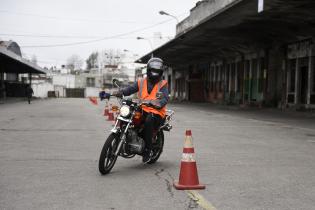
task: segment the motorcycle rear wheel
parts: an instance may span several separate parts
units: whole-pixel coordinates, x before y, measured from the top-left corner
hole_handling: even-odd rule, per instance
[[[156,139],[157,137],[157,144],[153,150],[153,155],[151,159],[148,163],[149,164],[154,164],[159,158],[163,151],[164,143],[164,134],[162,130],[161,129],[158,133]]]
[[[110,134],[105,142],[100,155],[99,162],[99,170],[102,175],[105,175],[109,173],[115,164],[117,158],[114,154],[118,145],[118,138],[116,134],[112,133],[113,134]]]

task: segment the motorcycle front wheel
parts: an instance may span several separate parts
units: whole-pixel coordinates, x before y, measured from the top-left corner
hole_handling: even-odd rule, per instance
[[[109,173],[115,164],[116,160],[117,160],[117,156],[114,154],[118,145],[118,138],[119,138],[116,134],[112,133],[113,134],[110,134],[105,142],[100,155],[99,162],[99,170],[102,175],[105,175]]]
[[[153,155],[151,159],[148,163],[148,164],[152,164],[156,162],[159,158],[162,152],[163,152],[164,140],[164,134],[162,130],[160,130],[157,135],[156,138],[156,140],[157,144],[153,146]]]

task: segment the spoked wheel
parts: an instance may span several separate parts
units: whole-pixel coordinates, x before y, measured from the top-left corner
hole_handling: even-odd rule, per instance
[[[116,134],[112,133],[106,140],[101,152],[99,160],[99,170],[102,175],[104,175],[110,172],[113,167],[114,166],[117,159],[117,156],[114,155],[115,152],[118,144],[118,138]]]
[[[160,130],[157,135],[156,138],[156,145],[153,146],[153,155],[151,159],[148,163],[148,164],[152,164],[156,162],[159,158],[162,152],[163,152],[164,140],[164,134],[162,130]]]

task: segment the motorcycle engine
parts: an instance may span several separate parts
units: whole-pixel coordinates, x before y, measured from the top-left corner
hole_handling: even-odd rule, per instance
[[[137,135],[137,133],[133,130],[129,130],[128,133],[128,141],[129,151],[136,154],[142,154],[145,147],[145,143],[143,139]]]

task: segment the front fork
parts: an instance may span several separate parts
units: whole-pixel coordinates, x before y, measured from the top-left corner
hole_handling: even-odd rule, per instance
[[[114,154],[117,157],[121,149],[122,145],[126,143],[126,134],[131,123],[131,120],[129,120],[129,121],[123,132],[121,136],[120,141]],[[112,132],[115,131],[117,132],[117,128],[116,128],[118,124],[118,118],[116,122],[116,123],[112,131]],[[133,112],[132,117],[134,113],[135,112]]]
[[[120,141],[118,145],[114,155],[117,156],[118,156],[119,153],[123,144],[123,142],[124,144],[126,139],[126,135],[127,134],[123,133]]]

